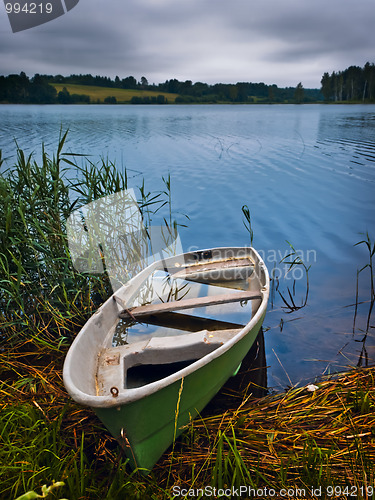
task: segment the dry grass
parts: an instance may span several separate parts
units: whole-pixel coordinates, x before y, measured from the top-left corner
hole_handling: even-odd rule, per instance
[[[162,474],[168,468],[174,484],[197,488],[211,485],[218,488],[245,485],[258,488],[269,487],[277,491],[281,488],[303,488],[307,491],[320,486],[324,488],[333,485],[365,487],[374,487],[375,449],[375,397],[374,386],[375,368],[356,370],[320,384],[316,392],[309,392],[305,389],[292,390],[287,393],[246,402],[234,410],[192,422],[181,444],[181,452],[164,456],[157,466],[156,473]]]
[[[203,488],[208,485],[218,488],[238,487],[243,484],[256,488],[303,488],[307,491],[320,486],[374,487],[375,441],[375,368],[359,369],[321,383],[315,392],[300,389],[255,400],[244,401],[238,408],[193,421],[171,451],[165,454],[147,478],[130,472],[120,448],[96,418],[91,410],[80,407],[70,400],[63,386],[61,374],[65,350],[51,353],[47,348],[36,351],[25,342],[17,351],[0,353],[0,363],[4,368],[0,392],[0,420],[4,426],[11,414],[14,426],[10,441],[6,441],[6,432],[2,432],[1,468],[2,472],[2,498],[16,498],[6,493],[18,494],[51,480],[64,480],[67,486],[61,492],[68,498],[124,498],[124,493],[129,498],[172,498],[172,488],[175,484],[185,488]],[[59,459],[50,459],[47,467],[45,454],[49,457],[52,452]],[[372,498],[360,493],[356,498]],[[39,438],[47,428],[44,440]]]

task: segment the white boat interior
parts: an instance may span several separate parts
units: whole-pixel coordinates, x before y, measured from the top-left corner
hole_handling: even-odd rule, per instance
[[[165,377],[189,365],[217,349],[243,329],[259,306],[262,297],[255,292],[243,295],[241,300],[237,297],[238,291],[245,292],[259,289],[258,277],[254,273],[254,264],[248,257],[221,262],[209,261],[202,264],[192,264],[174,273],[156,269],[141,286],[138,293],[128,304],[129,315],[125,312],[115,328],[112,339],[112,346],[102,350],[98,361],[97,384],[97,394],[105,394],[111,384],[123,378],[123,387],[127,389],[139,387]],[[202,305],[198,302],[202,297]],[[183,313],[175,312],[183,309]]]
[[[85,326],[76,340],[76,362],[85,358],[90,361],[84,374],[78,367],[65,377],[83,396],[77,398],[82,402],[89,398],[91,406],[106,406],[122,399],[129,401],[136,399],[156,390],[208,362],[221,351],[250,330],[260,316],[260,306],[268,300],[268,275],[265,266],[254,249],[246,248],[246,254],[234,255],[229,258],[225,256],[222,249],[214,249],[215,254],[192,253],[184,254],[184,262],[177,258],[169,258],[151,265],[122,287],[100,307]],[[73,363],[73,359],[68,359],[66,373]],[[94,360],[94,364],[86,355]]]

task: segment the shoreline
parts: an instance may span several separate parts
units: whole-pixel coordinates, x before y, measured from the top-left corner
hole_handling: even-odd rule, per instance
[[[134,104],[130,102],[119,102],[115,104],[111,104],[102,102],[98,103],[97,102],[87,103],[70,103],[66,104],[58,103],[18,103],[0,102],[0,106],[79,106],[146,106],[150,107],[171,106],[213,106],[217,105],[246,106],[277,105],[293,105],[297,106],[316,105],[375,105],[375,101],[371,102],[348,102],[344,101],[336,102],[331,102],[318,101],[314,102],[307,102],[303,103],[289,102],[232,102],[206,102],[176,103],[160,104],[144,103]]]

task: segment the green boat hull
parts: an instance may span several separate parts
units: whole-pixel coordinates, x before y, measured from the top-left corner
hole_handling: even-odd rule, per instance
[[[121,444],[133,468],[140,468],[146,470],[150,470],[187,424],[205,407],[230,377],[234,375],[246,354],[254,343],[264,319],[265,312],[250,331],[228,350],[205,365],[181,379],[141,399],[122,406],[106,408],[93,408],[97,415],[111,433]]]
[[[72,398],[81,404],[92,408],[108,429],[123,447],[133,468],[150,470],[189,422],[205,407],[231,376],[236,374],[241,363],[254,343],[264,319],[269,295],[269,276],[264,262],[253,248],[241,247],[225,247],[181,254],[152,263],[119,289],[92,315],[77,336],[67,354],[63,370],[64,384]],[[136,314],[132,320],[147,326],[131,328],[129,318]],[[117,334],[126,336],[118,343]],[[192,315],[179,312],[191,309]],[[195,282],[196,278],[202,279],[205,283]],[[148,331],[149,325],[157,327]]]

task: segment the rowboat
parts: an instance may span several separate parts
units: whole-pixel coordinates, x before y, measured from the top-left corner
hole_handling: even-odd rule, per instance
[[[226,247],[185,253],[155,261],[120,288],[93,314],[72,343],[65,360],[63,374],[64,383],[71,397],[80,404],[91,407],[107,428],[123,447],[132,467],[150,470],[190,420],[200,412],[229,378],[237,373],[244,357],[251,347],[261,327],[266,311],[269,294],[269,278],[267,268],[256,250],[248,247]]]

